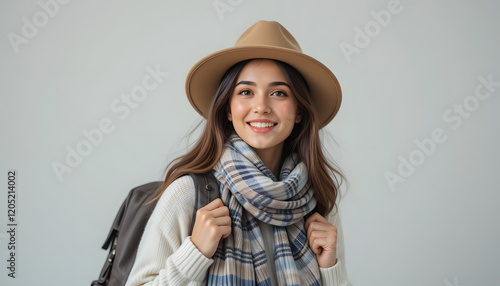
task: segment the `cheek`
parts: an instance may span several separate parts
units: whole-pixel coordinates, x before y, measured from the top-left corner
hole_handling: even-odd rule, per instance
[[[233,120],[236,118],[240,118],[244,116],[246,107],[244,105],[237,101],[233,101],[230,105],[230,113],[232,114],[232,118]]]
[[[285,104],[281,106],[279,110],[281,115],[286,118],[293,120],[295,120],[295,119],[297,115],[297,105],[293,103],[288,103],[290,104]]]

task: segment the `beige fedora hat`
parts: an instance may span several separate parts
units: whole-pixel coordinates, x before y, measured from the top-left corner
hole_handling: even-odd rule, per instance
[[[187,76],[185,89],[187,96],[191,104],[199,114],[206,118],[212,99],[216,92],[224,74],[232,65],[244,60],[258,58],[275,59],[289,64],[299,71],[307,82],[323,128],[331,121],[339,110],[341,103],[341,90],[339,82],[330,69],[315,59],[303,53],[295,38],[278,22],[262,20],[253,25],[242,34],[234,46],[211,54],[203,58],[193,66]]]

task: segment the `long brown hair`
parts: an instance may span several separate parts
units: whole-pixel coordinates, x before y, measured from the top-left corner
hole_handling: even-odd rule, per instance
[[[298,102],[298,109],[302,116],[300,123],[296,124],[290,135],[285,141],[282,158],[292,153],[298,153],[301,159],[307,167],[309,180],[313,189],[318,202],[317,211],[325,217],[335,207],[340,185],[344,179],[343,174],[332,166],[324,156],[319,136],[320,123],[312,101],[307,83],[301,74],[293,67],[283,62],[274,60],[283,71]],[[176,179],[188,173],[204,173],[211,170],[219,160],[222,154],[224,145],[234,130],[232,123],[227,119],[227,112],[231,95],[234,91],[236,80],[240,71],[251,59],[237,63],[227,70],[212,101],[203,132],[193,148],[186,154],[175,159],[167,166],[165,180],[158,190],[159,194],[153,200],[158,199],[166,188]]]

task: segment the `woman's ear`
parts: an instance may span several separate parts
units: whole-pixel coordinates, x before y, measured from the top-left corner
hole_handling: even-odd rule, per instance
[[[228,120],[231,121],[232,121],[232,115],[230,111],[230,107],[229,104],[226,108],[227,116]]]
[[[302,119],[302,115],[301,111],[297,111],[297,114],[295,119],[295,123],[300,123]]]

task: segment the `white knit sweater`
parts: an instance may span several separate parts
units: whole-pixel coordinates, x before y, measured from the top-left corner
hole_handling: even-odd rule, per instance
[[[125,286],[146,285],[150,286],[157,285],[207,285],[208,270],[213,260],[204,256],[191,241],[189,230],[195,205],[194,183],[191,177],[183,176],[172,183],[165,191],[159,200],[147,224],[139,246],[136,259],[128,280]],[[322,285],[350,286],[345,269],[342,233],[339,217],[335,215],[328,220],[338,228],[337,249],[338,262],[335,266],[326,269],[320,268]],[[266,248],[265,250],[268,258],[272,257],[272,244],[267,241],[273,235],[268,232],[273,229],[264,227],[262,230]],[[275,271],[270,271],[271,275],[275,275]],[[276,282],[276,277],[271,278]]]

